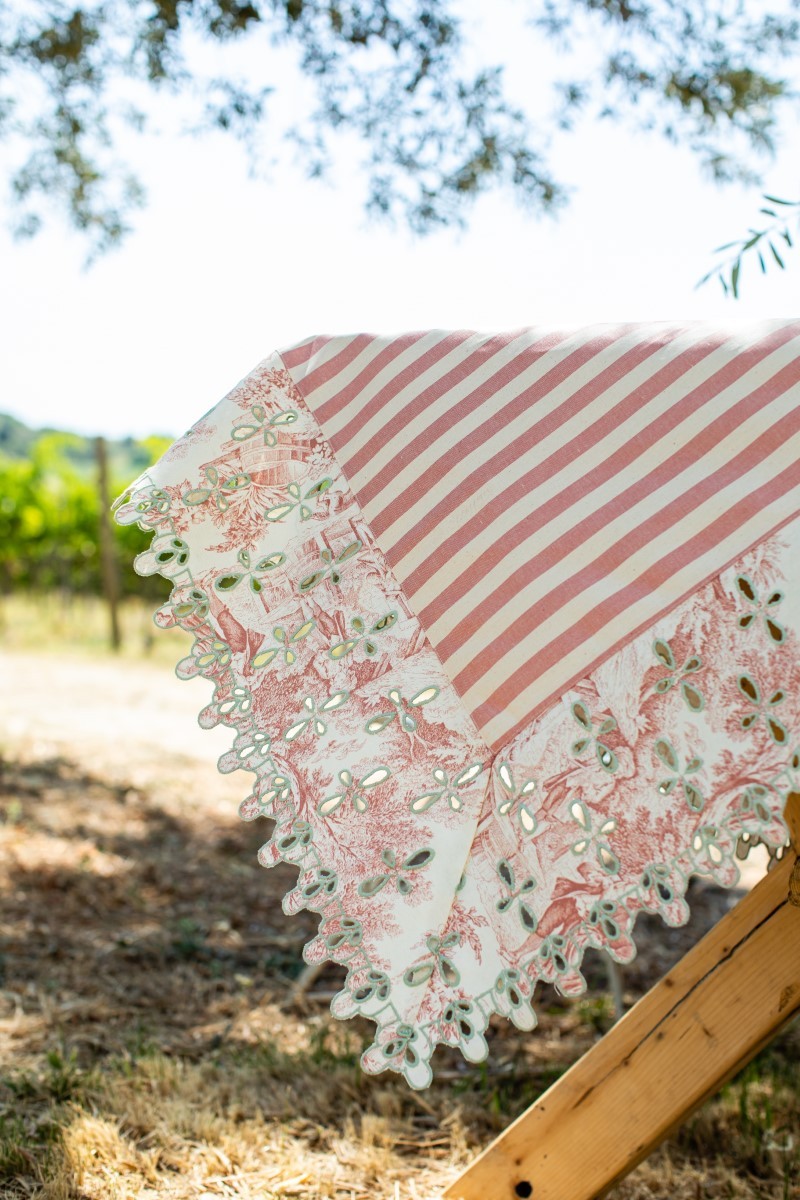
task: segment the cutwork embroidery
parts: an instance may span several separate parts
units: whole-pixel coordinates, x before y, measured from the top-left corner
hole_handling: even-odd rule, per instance
[[[663,795],[670,795],[679,784],[687,804],[693,811],[700,812],[704,805],[704,799],[698,788],[688,777],[699,771],[703,765],[702,759],[697,756],[690,757],[681,770],[679,757],[671,742],[666,737],[655,742],[654,752],[660,760],[673,773],[658,784],[658,791]]]
[[[183,495],[183,500],[185,504],[193,506],[201,505],[212,499],[218,511],[222,513],[226,512],[229,506],[231,497],[249,486],[251,482],[250,476],[242,472],[236,474],[226,479],[222,479],[216,467],[207,465],[204,469],[205,486],[188,490]]]
[[[254,655],[250,661],[250,666],[254,669],[259,670],[269,665],[280,655],[288,667],[293,665],[297,660],[295,645],[306,638],[316,627],[315,619],[309,619],[290,633],[283,626],[278,626],[273,629],[272,636],[279,645],[261,650]]]
[[[302,593],[309,593],[325,580],[338,587],[342,580],[341,567],[352,559],[362,547],[360,539],[350,543],[334,558],[333,552],[327,548],[321,551],[319,556],[323,566],[316,571],[304,577],[298,585],[298,590]]]
[[[260,558],[254,564],[248,551],[241,549],[237,556],[242,571],[232,571],[215,579],[214,585],[218,591],[231,592],[246,578],[252,592],[259,594],[263,588],[263,580],[268,574],[284,564],[286,560],[286,556],[283,552],[277,551]]]
[[[736,586],[743,599],[751,606],[746,613],[738,618],[738,627],[743,630],[750,629],[756,623],[761,623],[770,639],[777,645],[782,645],[786,636],[786,631],[782,624],[776,619],[775,610],[784,600],[783,592],[779,590],[771,591],[765,600],[761,601],[757,590],[751,579],[746,575],[737,575]]]
[[[344,804],[350,803],[355,811],[363,814],[367,811],[369,802],[366,793],[384,783],[392,774],[388,767],[380,766],[367,773],[364,777],[356,781],[350,771],[346,769],[339,772],[339,779],[343,790],[327,798],[320,803],[318,810],[323,817],[331,815]]]
[[[463,806],[463,800],[462,791],[475,781],[484,769],[480,763],[476,763],[458,772],[451,780],[447,772],[441,767],[435,767],[431,773],[436,784],[440,785],[437,789],[424,793],[412,801],[411,810],[416,813],[422,813],[438,802],[443,799],[453,811],[460,811]]]
[[[532,804],[528,798],[532,796],[536,788],[535,780],[529,778],[517,785],[512,767],[504,760],[495,769],[496,777],[499,782],[501,795],[496,811],[502,816],[516,816],[520,826],[524,833],[529,836],[535,832],[538,824]]]
[[[287,493],[291,499],[267,509],[264,514],[266,520],[275,523],[281,522],[295,510],[299,510],[300,521],[310,520],[314,514],[309,502],[315,503],[332,485],[332,480],[326,477],[314,484],[304,493],[296,482],[290,482],[287,486]]]
[[[601,867],[607,874],[617,874],[620,864],[606,839],[617,829],[617,818],[606,818],[595,830],[593,818],[586,805],[582,800],[576,800],[570,807],[571,818],[580,826],[583,835],[571,845],[572,854],[583,857],[592,848]]]
[[[336,661],[344,658],[358,647],[363,648],[365,654],[369,657],[374,657],[378,652],[379,647],[376,639],[381,634],[392,628],[398,619],[397,611],[391,611],[377,620],[367,630],[367,622],[361,617],[351,617],[350,625],[354,632],[355,636],[334,644],[328,651],[330,657]]]
[[[738,689],[753,709],[741,718],[741,727],[746,730],[752,730],[759,722],[763,722],[773,740],[780,745],[784,745],[788,737],[788,731],[781,721],[774,714],[773,709],[785,700],[785,691],[781,688],[775,690],[766,701],[762,697],[760,686],[750,674],[741,674],[737,680]]]
[[[386,885],[392,883],[400,895],[407,895],[414,890],[414,873],[428,866],[435,856],[435,851],[427,847],[413,852],[398,863],[396,851],[386,848],[381,853],[381,860],[386,868],[384,872],[366,879],[358,886],[358,894],[370,898],[376,896]]]
[[[672,648],[666,640],[656,639],[653,644],[653,651],[659,663],[668,669],[670,674],[659,679],[653,689],[661,695],[677,685],[684,701],[689,709],[694,712],[701,712],[705,705],[704,697],[695,683],[689,677],[702,669],[702,661],[695,655],[690,655],[679,669]]]
[[[573,718],[587,735],[574,742],[572,748],[573,754],[579,757],[586,753],[590,748],[594,748],[597,759],[601,767],[610,773],[616,772],[618,765],[618,761],[616,755],[601,738],[617,729],[617,721],[612,717],[606,718],[599,722],[595,731],[593,720],[584,704],[580,702],[574,702],[571,707]]]
[[[407,700],[403,697],[397,688],[389,688],[387,695],[390,702],[393,706],[393,710],[381,713],[370,719],[365,726],[366,731],[371,734],[376,734],[387,728],[391,723],[397,720],[404,731],[412,734],[417,728],[417,718],[410,710],[423,707],[431,703],[439,694],[439,689],[433,685],[425,688]]]
[[[497,864],[497,875],[508,890],[507,894],[501,897],[496,904],[497,911],[504,914],[516,906],[519,919],[524,929],[529,933],[535,933],[538,923],[535,913],[526,902],[525,898],[535,890],[537,883],[533,876],[528,875],[517,884],[515,873],[510,863],[504,859]]]
[[[483,1037],[491,1012],[503,1013],[524,1030],[536,1026],[533,997],[539,979],[574,997],[586,988],[580,966],[587,947],[601,947],[622,963],[634,956],[633,929],[638,912],[657,912],[671,925],[687,920],[686,881],[699,871],[730,887],[738,880],[736,857],[760,840],[774,851],[787,839],[781,813],[787,790],[800,788],[800,664],[788,567],[800,553],[800,533],[793,529],[758,547],[599,667],[507,744],[490,756],[371,535],[330,451],[279,359],[271,359],[221,404],[216,446],[203,431],[189,431],[176,454],[135,485],[117,518],[153,533],[152,545],[135,559],[141,574],[161,573],[174,587],[156,622],[189,630],[195,643],[176,668],[181,678],[209,678],[214,693],[199,717],[203,726],[230,725],[233,745],[219,760],[220,771],[250,771],[252,789],[239,810],[247,821],[266,815],[276,824],[258,854],[263,865],[291,862],[301,873],[284,901],[288,913],[307,907],[320,914],[319,932],[306,948],[307,960],[345,963],[348,977],[331,1005],[337,1018],[363,1014],[376,1023],[375,1039],[362,1060],[367,1071],[400,1070],[415,1088],[430,1082],[429,1058],[439,1041],[455,1045],[473,1062],[487,1051]],[[413,918],[424,912],[423,934]]]
[[[258,404],[251,407],[249,418],[244,418],[235,424],[231,431],[231,436],[234,441],[241,442],[249,440],[261,432],[265,446],[274,447],[279,443],[278,433],[299,420],[299,415],[296,411],[291,409],[277,412],[268,416],[264,406]]]

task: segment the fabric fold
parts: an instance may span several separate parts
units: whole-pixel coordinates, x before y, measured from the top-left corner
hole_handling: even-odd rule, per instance
[[[230,726],[233,744],[218,765],[253,776],[241,816],[275,822],[259,860],[294,864],[299,873],[283,907],[318,911],[321,923],[305,958],[342,964],[347,977],[331,1008],[337,1016],[368,1015],[377,1025],[364,1068],[401,1070],[415,1088],[430,1082],[430,1056],[438,1043],[456,1045],[473,1062],[486,1054],[486,1027],[494,1012],[532,1029],[535,983],[545,979],[570,996],[582,991],[581,958],[592,947],[628,962],[638,912],[658,912],[670,925],[685,922],[687,879],[699,872],[728,887],[738,882],[737,856],[760,841],[775,849],[789,838],[781,816],[787,793],[800,784],[800,323],[776,322],[737,331],[663,325],[520,331],[506,335],[424,333],[392,338],[315,338],[265,360],[140,478],[117,508],[117,518],[153,534],[135,566],[142,573],[161,573],[173,587],[156,623],[185,628],[194,641],[177,674],[213,683],[200,724]]]

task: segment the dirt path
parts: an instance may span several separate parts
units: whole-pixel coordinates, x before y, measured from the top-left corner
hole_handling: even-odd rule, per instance
[[[224,727],[204,731],[197,723],[197,715],[211,694],[205,680],[179,681],[169,667],[108,657],[97,658],[13,652],[0,656],[0,744],[9,752],[39,759],[63,754],[111,781],[129,783],[137,788],[151,786],[157,779],[184,780],[188,791],[203,793],[203,805],[221,806],[230,814],[247,792],[247,775],[222,776],[216,769],[217,758],[230,746],[231,734]]]
[[[257,849],[270,833],[267,822],[241,823],[237,806],[248,790],[248,774],[220,775],[215,762],[230,745],[229,729],[201,730],[195,718],[211,690],[205,681],[182,683],[164,666],[100,658],[11,653],[0,659],[0,938],[4,942],[7,991],[0,993],[17,1016],[0,1023],[0,1052],[20,1060],[42,1051],[71,1004],[101,1007],[109,1045],[126,1039],[132,1011],[145,1013],[160,1045],[185,1044],[216,1023],[220,1029],[248,1008],[235,977],[246,978],[271,955],[277,966],[275,994],[288,995],[287,979],[300,969],[302,944],[314,934],[316,922],[310,914],[288,920],[280,910],[280,899],[295,879],[290,867],[267,872],[257,864]],[[223,963],[230,987],[219,982]]]

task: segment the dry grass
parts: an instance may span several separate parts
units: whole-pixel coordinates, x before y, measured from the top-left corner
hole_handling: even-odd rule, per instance
[[[265,873],[254,861],[265,830],[186,799],[187,779],[136,787],[110,781],[65,758],[26,760],[21,753],[3,765],[0,781],[0,903],[4,977],[0,997],[0,1195],[9,1200],[166,1200],[210,1197],[419,1198],[435,1197],[464,1164],[594,1041],[609,1023],[603,969],[595,967],[592,994],[581,1006],[566,1006],[550,991],[540,996],[541,1030],[530,1037],[498,1025],[488,1066],[469,1068],[455,1055],[437,1055],[438,1079],[429,1091],[415,1095],[396,1077],[365,1077],[356,1064],[370,1027],[333,1022],[321,993],[294,1008],[286,1001],[314,920],[307,913],[287,920],[278,903],[294,873],[287,867]],[[800,1193],[800,1027],[795,1025],[673,1139],[612,1193],[616,1200],[794,1200]],[[693,927],[652,938],[624,978],[630,1000],[642,992],[724,909],[727,899],[713,888],[694,888]],[[336,989],[338,974],[333,967],[316,984],[322,994]]]
[[[109,650],[110,629],[108,611],[103,601],[95,597],[62,592],[51,594],[14,594],[0,596],[0,638],[5,651],[28,651],[76,655],[105,653]],[[191,643],[186,633],[180,630],[169,631],[157,630],[153,623],[154,602],[130,597],[121,603],[119,609],[122,638],[121,658],[126,659],[145,659],[172,667],[178,658],[186,654]],[[168,589],[165,584],[165,600]]]
[[[363,1083],[347,1056],[302,1052],[287,1055],[264,1047],[208,1053],[198,1062],[175,1059],[153,1050],[140,1056],[107,1061],[86,1072],[52,1054],[46,1072],[5,1081],[18,1106],[16,1141],[8,1136],[0,1161],[7,1180],[4,1196],[62,1197],[66,1200],[142,1197],[398,1197],[435,1197],[475,1148],[494,1134],[496,1123],[484,1108],[498,1094],[491,1081],[463,1080],[460,1088],[438,1086],[423,1097],[404,1093],[394,1084]],[[733,1200],[788,1198],[797,1195],[797,1157],[789,1151],[792,1124],[797,1120],[797,1081],[787,1079],[785,1055],[799,1050],[797,1039],[785,1041],[688,1125],[683,1134],[656,1154],[613,1193],[619,1200],[725,1198]]]

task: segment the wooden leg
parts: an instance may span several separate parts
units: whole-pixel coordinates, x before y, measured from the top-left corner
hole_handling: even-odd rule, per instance
[[[695,1109],[753,1057],[800,1009],[800,795],[792,794],[786,807],[794,844],[781,862],[651,991],[498,1139],[446,1190],[445,1200],[594,1200],[619,1181]]]

